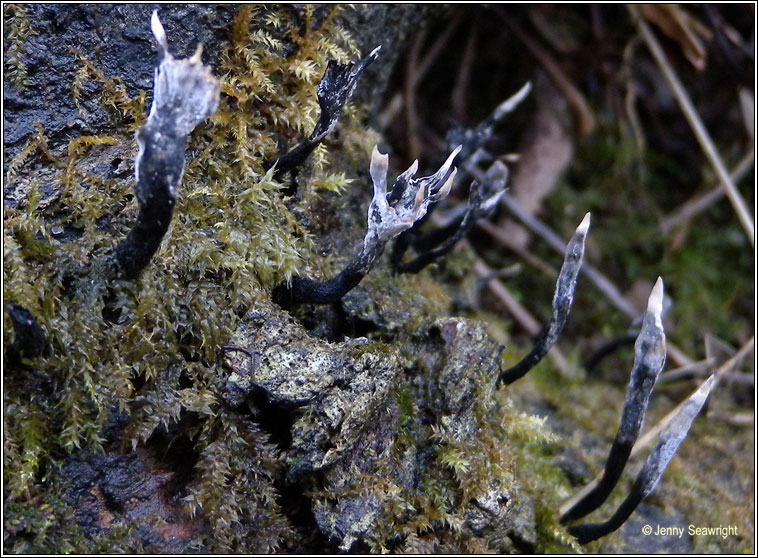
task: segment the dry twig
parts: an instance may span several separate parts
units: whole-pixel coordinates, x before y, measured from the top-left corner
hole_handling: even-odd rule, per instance
[[[723,182],[705,194],[693,197],[660,221],[658,229],[661,234],[665,235],[681,224],[693,218],[704,211],[723,196],[726,192],[726,187]],[[755,155],[752,147],[740,161],[736,166],[730,175],[735,184],[739,182],[753,167]]]
[[[497,6],[494,11],[504,22],[508,28],[526,47],[534,57],[540,63],[574,110],[579,132],[583,135],[591,133],[596,125],[595,118],[583,94],[573,83],[550,54],[531,37],[526,33],[508,16]]]
[[[726,189],[726,193],[730,200],[741,224],[744,229],[753,248],[755,247],[755,233],[754,222],[745,203],[726,169],[720,156],[710,136],[686,91],[672,67],[667,60],[662,48],[654,34],[640,16],[637,7],[630,5],[628,8],[647,45],[660,68],[667,82],[671,88],[697,139],[710,162]]]

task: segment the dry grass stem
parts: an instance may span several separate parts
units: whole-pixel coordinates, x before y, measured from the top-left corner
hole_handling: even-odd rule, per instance
[[[724,164],[710,136],[679,78],[667,59],[660,44],[649,27],[640,16],[636,6],[627,6],[646,43],[674,94],[698,141],[724,186],[739,220],[748,237],[751,247],[755,248],[755,241],[754,222],[745,203],[726,169]]]

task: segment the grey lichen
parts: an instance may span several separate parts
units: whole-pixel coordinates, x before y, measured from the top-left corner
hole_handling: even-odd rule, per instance
[[[506,439],[504,411],[495,398],[496,379],[499,368],[498,348],[480,323],[458,318],[445,318],[426,325],[413,340],[414,372],[396,377],[393,397],[387,400],[386,408],[342,460],[326,470],[323,484],[313,488],[315,518],[320,528],[345,550],[365,548],[354,544],[368,544],[373,551],[420,552],[451,552],[462,549],[470,551],[529,552],[537,545],[533,502],[514,473]]]
[[[267,410],[278,409],[291,414],[291,431],[287,435],[293,441],[288,451],[291,466],[287,476],[290,481],[298,480],[305,473],[322,470],[345,456],[380,414],[393,382],[400,370],[398,361],[378,344],[362,344],[353,342],[335,345],[312,338],[284,311],[274,305],[258,309],[245,319],[232,341],[234,346],[243,348],[248,352],[236,351],[227,353],[226,362],[231,370],[225,389],[228,404],[237,407],[250,397],[260,394],[259,405],[265,405]]]

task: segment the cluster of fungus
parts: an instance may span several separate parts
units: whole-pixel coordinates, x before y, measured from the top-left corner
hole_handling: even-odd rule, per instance
[[[418,177],[418,160],[398,176],[388,191],[389,157],[374,147],[368,168],[374,191],[367,213],[367,232],[354,258],[336,277],[320,281],[299,273],[276,282],[270,297],[285,310],[304,303],[331,304],[342,300],[377,264],[388,242],[396,240],[390,260],[395,273],[416,273],[451,250],[479,219],[488,217],[507,188],[508,170],[502,162],[487,155],[482,148],[497,121],[514,109],[530,90],[529,83],[474,129],[452,131],[449,156],[434,174]],[[218,111],[221,84],[201,62],[201,48],[188,60],[175,59],[170,53],[164,28],[154,11],[151,22],[160,57],[154,79],[153,101],[147,121],[137,134],[138,152],[135,162],[135,193],[140,213],[127,236],[105,258],[118,281],[134,281],[152,261],[169,230],[185,170],[185,149],[192,129]],[[653,290],[635,347],[635,362],[619,429],[600,482],[560,514],[562,523],[574,522],[598,508],[617,485],[642,426],[650,395],[665,361],[665,338],[661,321],[663,286],[660,278]],[[310,135],[277,157],[271,157],[262,165],[267,178],[279,181],[302,166],[335,126],[363,71],[379,55],[380,46],[357,63],[329,62],[316,90],[321,113]],[[606,523],[573,525],[567,530],[582,545],[617,529],[653,490],[704,403],[711,386],[711,380],[691,397],[662,433],[624,503]],[[590,222],[589,212],[566,247],[565,259],[556,284],[552,316],[530,353],[518,364],[498,374],[498,386],[513,384],[537,365],[558,338],[568,318],[581,265]],[[35,359],[47,350],[45,333],[29,310],[14,301],[6,305],[15,334],[12,352],[16,360]],[[419,231],[427,216],[466,175],[479,173],[471,184],[465,213],[447,225],[423,234]],[[212,396],[203,393],[175,389],[176,399],[188,408],[211,415]],[[160,423],[178,419],[176,410],[154,419]],[[411,247],[418,255],[407,262],[403,257]],[[482,160],[490,164],[484,173],[475,169]],[[209,452],[205,464],[210,471],[214,466]],[[291,194],[296,182],[281,192]]]

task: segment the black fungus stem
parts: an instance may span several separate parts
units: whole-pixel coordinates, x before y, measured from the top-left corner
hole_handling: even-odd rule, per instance
[[[159,247],[169,227],[176,201],[175,194],[180,182],[184,164],[184,153],[186,138],[172,138],[162,134],[148,125],[141,129],[138,136],[144,148],[138,170],[139,174],[136,190],[142,194],[137,196],[140,208],[136,223],[128,235],[115,249],[115,258],[120,275],[127,279],[133,279],[148,264]]]
[[[472,212],[469,210],[461,221],[455,221],[449,225],[422,237],[419,245],[430,245],[431,241],[438,240],[437,244],[444,242],[435,248],[428,249],[420,254],[414,259],[408,262],[398,262],[395,266],[395,271],[403,273],[417,273],[430,264],[448,253],[469,231],[477,219],[472,217]]]
[[[601,361],[614,352],[626,346],[633,345],[637,337],[637,332],[628,332],[622,336],[605,344],[596,350],[584,363],[584,367],[588,372],[592,372],[597,367]]]
[[[661,321],[663,293],[663,281],[659,278],[651,292],[648,303],[648,308],[643,319],[643,323],[635,344],[635,359],[617,434],[612,445],[602,478],[596,486],[561,516],[561,521],[565,523],[583,517],[595,510],[603,504],[618,483],[636,441],[642,428],[651,393],[665,363],[665,336]]]
[[[319,144],[335,127],[343,108],[355,89],[358,78],[365,68],[378,57],[378,53],[381,47],[377,47],[367,56],[356,64],[340,64],[333,60],[329,61],[327,68],[318,85],[317,93],[320,109],[320,116],[310,136],[304,139],[292,149],[277,159],[265,163],[263,167],[267,170],[276,165],[274,180],[281,181],[285,174],[302,165]],[[284,194],[292,195],[296,186],[292,185]]]
[[[199,44],[194,55],[188,59],[177,60],[169,52],[166,34],[155,10],[151,19],[151,28],[159,50],[160,60],[154,76],[153,100],[147,122],[137,133],[138,152],[135,162],[136,183],[134,188],[139,207],[139,213],[135,225],[126,238],[116,247],[113,257],[117,275],[133,280],[153,257],[169,227],[182,179],[187,138],[197,124],[215,112],[219,103],[220,84],[212,75],[209,68],[201,65],[202,48]]]
[[[40,356],[44,353],[46,346],[46,337],[44,329],[37,323],[33,315],[29,310],[22,306],[13,302],[7,302],[6,307],[10,316],[14,332],[14,340],[9,352],[20,357],[33,359]]]
[[[488,216],[493,210],[505,189],[508,173],[507,168],[501,162],[495,162],[487,172],[481,184],[475,181],[471,185],[466,213],[461,219],[455,219],[451,223],[423,236],[407,239],[403,235],[398,239],[399,243],[394,252],[392,260],[395,271],[405,273],[417,273],[432,262],[448,253],[468,232],[477,221]],[[412,244],[419,255],[411,261],[406,263],[402,263],[402,257],[407,248],[408,244]]]
[[[617,530],[631,515],[643,500],[653,492],[671,460],[686,437],[694,420],[700,412],[713,386],[715,377],[711,375],[687,400],[666,426],[655,446],[640,472],[629,494],[610,519],[602,523],[582,524],[570,527],[566,530],[581,544],[586,544]]]
[[[619,507],[612,517],[605,522],[599,523],[588,523],[570,527],[567,529],[568,533],[575,537],[578,543],[583,545],[598,539],[618,529],[627,520],[640,504],[644,498],[641,488],[642,481],[638,478],[628,496]]]
[[[556,288],[553,300],[553,307],[551,319],[542,331],[530,353],[517,364],[501,373],[499,377],[499,384],[510,384],[522,377],[538,363],[540,362],[557,340],[567,321],[573,300],[573,296],[579,271],[582,264],[585,240],[589,226],[590,214],[587,213],[567,246],[563,265],[556,283]]]
[[[295,276],[289,283],[283,283],[276,287],[273,293],[273,298],[275,302],[284,308],[290,308],[302,303],[329,304],[337,302],[343,298],[346,294],[360,283],[363,278],[367,275],[383,252],[383,245],[373,242],[365,243],[359,252],[345,269],[336,276],[328,280],[320,282],[305,276]]]
[[[334,278],[321,282],[302,276],[295,277],[291,281],[282,283],[275,288],[272,297],[282,307],[287,308],[303,303],[330,304],[338,301],[359,283],[371,270],[381,255],[387,242],[411,228],[413,224],[423,218],[430,203],[441,201],[449,192],[458,170],[451,166],[461,148],[454,149],[445,162],[435,174],[424,177],[414,178],[418,165],[417,161],[397,177],[391,192],[387,193],[388,156],[379,152],[376,146],[373,150],[369,169],[374,189],[374,194],[368,210],[367,221],[367,231],[361,249],[347,267]]]

